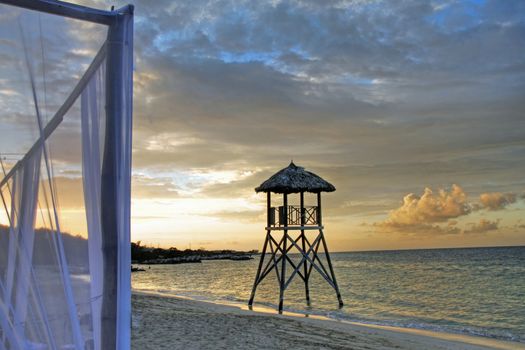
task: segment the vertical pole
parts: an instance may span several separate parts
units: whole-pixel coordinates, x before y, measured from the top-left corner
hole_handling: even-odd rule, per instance
[[[339,308],[343,306],[343,302],[340,293],[336,279],[330,256],[326,242],[324,236],[323,230],[320,228],[319,232],[321,236],[321,242],[322,240],[323,247],[331,275],[331,278],[334,284],[339,304]],[[320,227],[322,226],[322,222],[321,199],[321,194],[320,191],[317,195],[318,213],[318,224]]]
[[[300,223],[302,228],[301,231],[301,241],[302,245],[303,255],[306,255],[306,243],[304,225],[305,227],[305,219],[304,196],[304,192],[300,192]],[[310,306],[310,302],[308,274],[307,261],[305,257],[303,264],[304,275],[305,291],[306,301],[308,306]]]
[[[334,284],[335,289],[339,304],[339,307],[343,307],[343,303],[342,299],[337,282],[331,260],[327,245],[325,240],[323,231],[321,230],[320,229],[321,238],[327,261],[331,275],[332,280]]]
[[[101,213],[103,268],[103,275],[101,335],[101,349],[116,349],[118,332],[118,305],[119,255],[126,252],[119,252],[119,232],[125,229],[121,224],[118,213],[121,209],[118,205],[129,205],[129,203],[119,204],[119,181],[121,176],[125,176],[126,169],[121,169],[121,158],[127,152],[124,141],[128,130],[124,130],[123,125],[132,125],[124,120],[125,102],[124,97],[126,93],[124,82],[125,60],[125,44],[126,22],[127,16],[132,15],[132,8],[130,13],[120,13],[114,17],[114,21],[108,28],[107,42],[106,71],[106,130],[101,179]],[[130,268],[124,266],[120,269],[126,269],[130,274]],[[121,286],[121,288],[130,288],[130,286]],[[131,249],[125,247],[120,249]]]
[[[284,292],[286,277],[286,262],[287,248],[288,232],[287,228],[288,224],[288,202],[287,193],[283,193],[283,203],[285,215],[284,230],[282,242],[283,242],[282,253],[283,254],[282,258],[282,262],[280,285],[279,308],[279,313],[282,313],[284,298]]]
[[[267,230],[266,238],[263,247],[258,267],[254,283],[253,285],[251,295],[248,304],[250,308],[252,307],[256,291],[256,289],[260,281],[259,281],[261,273],[262,266],[264,261],[267,248],[270,238],[270,230]]]
[[[322,219],[321,202],[321,192],[317,193],[317,220],[318,226],[322,226]]]
[[[271,191],[267,192],[267,224],[268,232],[271,225],[271,209],[272,211],[271,202]]]
[[[269,242],[271,233],[270,227],[271,225],[270,217],[272,208],[271,205],[271,192],[267,192],[267,232],[266,237],[260,259],[256,275],[250,298],[248,304],[250,308],[252,307],[254,298],[255,297],[256,289],[260,281],[259,282],[260,275],[266,252],[267,246]]]

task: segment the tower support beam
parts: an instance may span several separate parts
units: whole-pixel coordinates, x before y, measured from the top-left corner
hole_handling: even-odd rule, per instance
[[[305,219],[304,196],[304,190],[300,194],[300,223],[302,228],[301,231],[301,236],[302,250],[306,252],[306,240],[304,227],[305,225]],[[307,305],[310,306],[309,282],[307,273],[308,269],[307,263],[306,259],[303,259],[303,267],[304,279],[303,277],[305,288],[305,296]]]

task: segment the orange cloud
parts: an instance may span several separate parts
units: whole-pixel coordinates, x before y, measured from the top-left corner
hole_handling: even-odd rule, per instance
[[[501,210],[525,196],[512,193],[493,192],[481,194],[477,203],[469,202],[463,189],[457,185],[452,185],[450,192],[442,189],[435,193],[429,188],[425,188],[421,196],[411,193],[404,196],[403,203],[400,207],[389,212],[387,219],[373,225],[386,231],[413,233],[418,232],[430,234],[451,234],[460,233],[461,229],[457,227],[458,221],[453,219],[465,216],[475,211],[485,209],[493,211]],[[499,220],[491,221],[483,219],[478,223],[470,223],[470,228],[463,230],[463,233],[481,233],[499,229]]]
[[[502,209],[511,204],[517,202],[517,194],[512,193],[491,192],[493,193],[484,193],[480,195],[480,201],[483,208],[490,210],[498,210]]]
[[[475,211],[485,209],[493,211],[500,210],[524,197],[513,193],[494,192],[481,194],[478,203],[468,202],[466,192],[458,185],[452,185],[450,191],[442,189],[435,193],[429,188],[425,188],[421,196],[411,193],[404,196],[403,203],[400,207],[389,212],[387,219],[373,225],[383,230],[408,233],[445,234],[455,234],[460,233],[461,229],[457,227],[458,221],[453,219],[468,215]],[[498,230],[500,220],[491,221],[482,218],[478,223],[468,223],[469,228],[463,230],[464,234],[477,233],[484,233],[490,231]]]
[[[478,224],[474,223],[471,223],[471,228],[463,232],[467,234],[472,233],[485,233],[485,232],[497,230],[499,227],[499,220],[494,221],[490,221],[485,219],[481,219]]]
[[[376,223],[375,222],[374,226],[379,228],[384,231],[389,232],[412,233],[439,234],[457,234],[461,233],[461,230],[453,224],[449,224],[445,226],[436,225],[421,223],[407,224],[403,224],[391,222],[387,221]]]
[[[425,188],[423,195],[419,196],[413,193],[409,194],[404,197],[402,206],[390,212],[388,219],[383,223],[392,226],[415,225],[442,222],[468,214],[472,211],[472,206],[468,203],[466,194],[460,186],[456,185],[452,185],[450,192],[440,189],[438,193],[434,193],[430,188]]]
[[[467,196],[463,189],[457,185],[452,185],[451,191],[440,190],[436,193],[429,188],[425,188],[423,194],[419,196],[413,193],[407,194],[403,199],[403,204],[397,209],[390,211],[388,218],[384,221],[373,225],[387,231],[392,231],[408,233],[413,233],[417,232],[429,234],[457,234],[462,231],[455,225],[459,222],[452,219],[469,214],[472,210],[472,206],[467,200]],[[439,225],[435,223],[448,222],[447,225]]]

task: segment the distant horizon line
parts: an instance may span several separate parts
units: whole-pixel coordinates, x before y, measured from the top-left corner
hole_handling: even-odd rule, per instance
[[[346,253],[356,253],[379,252],[406,251],[433,250],[456,249],[475,249],[498,248],[525,248],[525,244],[519,244],[517,245],[502,245],[480,246],[468,246],[446,247],[419,248],[409,248],[387,249],[378,249],[356,250],[335,251],[331,251],[331,254]],[[238,250],[234,248],[204,248],[204,250],[209,251],[230,251],[247,252],[256,250],[258,255],[262,252],[258,249]],[[166,249],[175,248],[177,247],[168,247],[166,248],[147,244],[142,246],[144,247]],[[188,249],[197,251],[203,247],[195,249],[188,248],[182,249],[176,248],[182,251]]]
[[[444,247],[422,248],[411,248],[389,249],[381,249],[363,250],[341,251],[335,251],[331,254],[344,253],[354,253],[377,252],[381,252],[402,251],[433,250],[456,249],[475,249],[498,248],[525,248],[525,244],[520,244],[518,245],[507,245],[485,246],[470,246],[448,247]]]

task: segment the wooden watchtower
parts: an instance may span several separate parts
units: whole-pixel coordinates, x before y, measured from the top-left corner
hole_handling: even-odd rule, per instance
[[[311,273],[314,269],[334,288],[341,308],[343,303],[335,276],[323,230],[321,204],[321,192],[335,192],[335,187],[320,177],[291,162],[289,166],[279,171],[254,190],[258,192],[267,192],[267,217],[266,236],[251,295],[249,301],[249,306],[252,306],[257,287],[272,270],[276,271],[279,287],[279,312],[282,313],[284,297],[284,292],[297,274],[304,282],[307,305],[310,305],[309,282]],[[317,194],[317,206],[304,206],[305,192]],[[282,206],[272,207],[271,192],[283,195]],[[299,194],[299,205],[289,205],[289,194]],[[320,245],[324,252],[327,269],[320,258]],[[290,253],[299,253],[300,258],[298,262],[290,257]],[[287,264],[290,270],[287,274]]]

